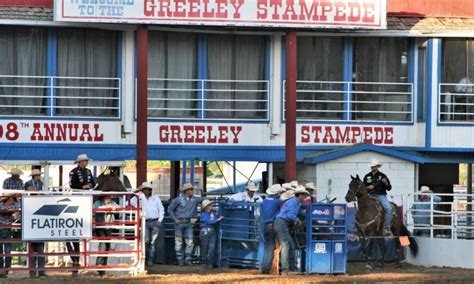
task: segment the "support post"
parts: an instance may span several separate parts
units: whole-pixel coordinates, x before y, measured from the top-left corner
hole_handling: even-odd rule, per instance
[[[178,161],[171,161],[170,170],[170,198],[174,198],[178,196],[179,195],[180,177],[180,162]]]
[[[467,217],[466,224],[468,228],[472,226],[472,175],[472,165],[470,162],[467,166],[467,205],[466,209],[467,213]],[[472,238],[472,229],[467,229],[467,238],[470,239]]]
[[[297,69],[297,33],[293,31],[286,33],[286,83],[285,87],[286,89],[285,94],[286,98],[285,103],[285,114],[286,120],[285,127],[286,135],[285,152],[285,177],[287,182],[296,179],[296,91]]]
[[[148,107],[148,32],[148,28],[145,24],[138,28],[137,35],[137,109],[137,130],[136,153],[137,165],[136,163],[137,171],[137,187],[147,179],[147,129]]]
[[[207,192],[207,161],[202,161],[202,180],[203,178],[202,183],[203,192]]]

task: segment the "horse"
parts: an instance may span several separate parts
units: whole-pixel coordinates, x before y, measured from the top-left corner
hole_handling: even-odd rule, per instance
[[[361,240],[361,246],[367,263],[366,270],[372,270],[374,266],[374,245],[377,244],[380,251],[380,258],[375,267],[380,270],[384,267],[385,245],[385,239],[383,236],[384,212],[382,206],[377,200],[370,198],[366,186],[357,174],[356,178],[352,176],[348,191],[344,199],[349,202],[357,201],[358,209],[356,215],[356,230]],[[393,215],[391,226],[391,231],[394,237],[397,255],[396,266],[401,267],[400,251],[401,249],[400,236],[407,236],[410,242],[409,246],[412,254],[416,257],[418,250],[418,245],[416,241],[403,223],[399,208],[396,204],[392,203]],[[367,239],[367,251],[365,251],[365,245]]]

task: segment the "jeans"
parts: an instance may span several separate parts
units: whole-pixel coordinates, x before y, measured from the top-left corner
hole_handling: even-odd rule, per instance
[[[202,262],[204,265],[211,266],[213,263],[215,253],[216,237],[216,233],[214,229],[210,228],[211,229],[203,228],[200,232],[201,248],[201,252]]]
[[[379,201],[384,210],[384,219],[386,227],[391,225],[392,217],[392,209],[391,204],[387,198],[387,197],[388,196],[384,195],[371,194],[370,197]]]
[[[281,251],[281,255],[280,259],[282,270],[282,272],[296,271],[295,255],[295,251],[296,247],[294,242],[290,234],[289,223],[285,220],[281,218],[276,218],[274,225],[274,229],[276,233],[276,237],[280,243]]]
[[[264,238],[264,256],[263,258],[261,272],[264,273],[268,273],[270,272],[273,261],[275,246],[276,234],[274,228],[274,224],[272,223],[268,223],[264,225],[263,240]]]
[[[12,243],[0,243],[0,254],[11,254],[12,247]],[[12,257],[0,257],[0,268],[10,268],[11,266],[12,261]],[[0,230],[0,239],[11,239],[12,237],[12,233],[10,229],[2,229],[4,230]],[[0,272],[0,274],[4,273],[7,274],[9,270],[5,270]]]
[[[110,237],[112,234],[112,229],[96,229],[95,232],[97,237]],[[102,252],[105,251],[110,251],[111,244],[109,242],[103,243],[105,242],[100,242],[98,248],[98,250]],[[108,258],[103,256],[98,256],[96,260],[96,265],[101,266],[106,266],[107,264]]]
[[[30,259],[31,267],[34,268],[44,268],[45,266],[45,256],[32,256]],[[35,243],[31,243],[31,248],[33,253],[44,253],[45,244],[42,242],[33,242]],[[30,274],[31,275],[36,275],[38,271],[38,275],[40,276],[45,274],[45,270],[40,270],[36,271],[31,269]]]
[[[175,248],[176,256],[178,260],[182,260],[183,258],[183,236],[186,244],[184,255],[186,259],[186,260],[190,260],[193,249],[193,224],[189,223],[183,223],[179,224],[175,224]]]
[[[73,253],[79,253],[80,251],[80,243],[78,242],[67,242],[66,245],[68,253],[72,254]],[[80,256],[71,256],[71,258],[73,262],[73,266],[79,266],[79,264]]]
[[[145,244],[146,242],[146,256],[147,262],[149,265],[153,264],[155,256],[155,251],[156,241],[158,237],[160,228],[159,226],[156,226],[157,219],[150,219],[146,221]]]

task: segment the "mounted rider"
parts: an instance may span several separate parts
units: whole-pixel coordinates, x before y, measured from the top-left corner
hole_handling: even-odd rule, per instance
[[[376,159],[372,159],[369,165],[372,171],[365,175],[363,181],[369,193],[370,197],[379,201],[384,210],[384,236],[390,236],[392,235],[390,227],[391,227],[392,215],[392,208],[391,204],[387,198],[387,191],[391,191],[392,187],[388,178],[385,174],[379,171],[379,169],[383,165]]]

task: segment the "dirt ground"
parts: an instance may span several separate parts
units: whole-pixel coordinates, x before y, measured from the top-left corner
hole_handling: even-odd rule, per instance
[[[69,274],[51,272],[49,277],[45,279],[27,279],[27,272],[18,272],[11,275],[9,279],[0,280],[0,283],[46,283],[50,284],[63,283],[73,284],[80,283],[195,283],[203,282],[208,283],[378,283],[382,282],[389,283],[397,283],[401,282],[412,283],[474,283],[474,270],[445,268],[426,268],[413,266],[406,264],[401,268],[397,268],[392,264],[387,264],[383,270],[366,273],[363,263],[349,263],[347,275],[299,275],[286,277],[270,275],[260,275],[256,269],[225,269],[204,270],[199,267],[182,267],[163,265],[156,265],[149,270],[147,275],[132,278],[123,276],[109,276],[100,278],[93,272],[83,273],[77,278],[70,278]]]

